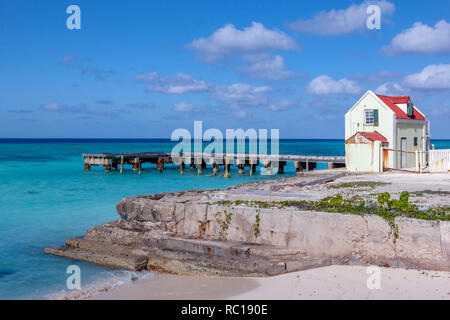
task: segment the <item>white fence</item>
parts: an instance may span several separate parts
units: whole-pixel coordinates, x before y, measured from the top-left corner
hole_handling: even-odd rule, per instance
[[[446,173],[450,172],[450,149],[440,149],[436,150],[430,150],[429,153],[429,163],[430,173]]]

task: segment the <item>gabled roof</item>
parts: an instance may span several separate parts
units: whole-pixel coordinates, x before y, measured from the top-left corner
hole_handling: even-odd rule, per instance
[[[376,131],[372,132],[359,132],[361,135],[372,141],[378,141],[385,142],[387,143],[388,141],[383,135]]]
[[[414,116],[410,117],[396,104],[406,104],[410,101],[410,97],[408,96],[389,96],[377,95],[378,98],[382,100],[384,104],[390,108],[396,115],[397,120],[398,119],[421,120],[425,120],[424,116],[418,109],[414,107],[413,111],[413,115]]]
[[[376,131],[372,132],[358,132],[353,135],[353,136],[346,140],[346,143],[358,143],[357,140],[353,139],[358,135],[360,135],[373,142],[375,141],[379,141],[384,143],[388,143],[388,140],[383,135]]]

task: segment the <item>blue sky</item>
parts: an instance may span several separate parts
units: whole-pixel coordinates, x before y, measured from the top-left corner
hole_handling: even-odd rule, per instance
[[[367,89],[388,95],[411,95],[413,101],[431,122],[433,138],[450,138],[450,5],[449,1],[263,1],[259,0],[195,1],[47,1],[1,1],[0,9],[0,137],[81,138],[168,138],[175,128],[193,129],[193,120],[202,120],[205,128],[279,128],[281,138],[344,138],[344,114]],[[378,4],[382,10],[381,30],[369,30],[366,25],[368,4]],[[66,26],[66,7],[76,3],[81,9],[81,30],[69,30]]]

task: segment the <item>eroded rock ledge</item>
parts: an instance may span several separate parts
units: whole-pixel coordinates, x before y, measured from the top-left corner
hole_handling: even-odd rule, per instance
[[[68,239],[64,247],[46,248],[46,253],[123,269],[138,270],[144,269],[184,274],[215,274],[235,276],[267,276],[334,264],[374,264],[388,266],[450,271],[450,222],[428,221],[405,218],[396,219],[401,234],[394,244],[391,238],[391,230],[387,222],[378,216],[364,216],[304,211],[293,208],[261,208],[233,205],[219,205],[219,201],[239,198],[239,194],[232,190],[216,191],[191,190],[187,191],[125,198],[118,203],[117,208],[120,220],[89,229],[83,238]],[[249,194],[241,193],[240,198],[246,198]]]

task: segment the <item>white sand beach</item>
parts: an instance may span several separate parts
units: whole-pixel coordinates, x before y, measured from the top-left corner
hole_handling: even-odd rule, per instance
[[[238,300],[265,299],[301,300],[322,299],[346,299],[369,300],[386,299],[390,300],[403,299],[431,299],[450,300],[450,272],[444,272],[381,268],[381,289],[367,289],[367,279],[371,276],[367,272],[367,267],[361,266],[331,266],[264,278],[239,278],[178,276],[163,274],[156,274],[151,279],[138,280],[133,284],[116,288],[87,298],[91,300],[123,299],[180,300],[191,299],[234,299]]]

